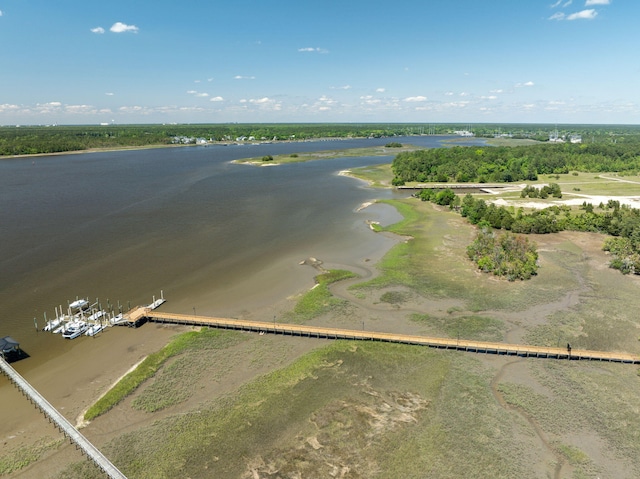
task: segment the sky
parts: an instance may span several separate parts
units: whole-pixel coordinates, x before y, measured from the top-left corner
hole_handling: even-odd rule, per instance
[[[33,124],[295,122],[519,123],[640,124],[640,27],[640,0],[398,0],[394,2],[374,0],[233,0],[186,0],[169,2],[165,0],[0,0],[0,125]]]

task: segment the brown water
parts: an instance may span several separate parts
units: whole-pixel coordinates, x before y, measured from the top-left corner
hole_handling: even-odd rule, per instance
[[[58,353],[74,348],[75,341],[63,341],[61,336],[35,332],[34,319],[40,329],[44,326],[44,314],[53,319],[56,305],[65,307],[78,296],[125,306],[147,303],[163,289],[170,310],[204,314],[237,315],[249,308],[258,307],[307,285],[314,272],[297,264],[311,255],[332,263],[347,264],[355,257],[364,257],[380,245],[364,223],[365,219],[379,220],[382,209],[355,212],[360,203],[393,193],[365,188],[361,182],[336,175],[340,170],[355,166],[389,162],[391,158],[343,158],[263,168],[232,164],[230,160],[250,156],[384,144],[389,140],[377,139],[246,146],[219,146],[129,151],[1,160],[0,170],[0,336],[12,335],[31,357],[15,365],[19,371],[55,358]],[[441,137],[408,138],[404,140],[436,147]]]

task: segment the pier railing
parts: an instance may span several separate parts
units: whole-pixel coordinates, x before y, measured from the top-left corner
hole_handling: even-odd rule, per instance
[[[11,366],[2,358],[0,358],[0,368],[3,374],[8,377],[11,382],[66,436],[101,470],[109,477],[113,479],[126,479],[126,476],[120,471],[60,413],[32,386]]]
[[[146,308],[140,308],[132,311],[131,320],[137,322],[142,318],[152,322],[179,324],[251,331],[266,333],[334,339],[365,340],[380,341],[429,346],[433,348],[446,349],[480,353],[526,357],[547,358],[575,360],[590,360],[636,364],[640,364],[640,356],[622,352],[613,352],[538,346],[467,340],[462,339],[421,336],[361,330],[351,330],[271,322],[249,321],[174,313],[166,313]]]

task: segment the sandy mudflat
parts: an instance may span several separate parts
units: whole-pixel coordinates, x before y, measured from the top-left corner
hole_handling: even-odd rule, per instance
[[[80,337],[74,349],[34,369],[28,369],[28,360],[12,364],[19,371],[27,369],[23,375],[45,398],[71,422],[75,424],[80,413],[90,405],[119,377],[131,367],[149,354],[161,348],[177,333],[184,329],[180,327],[148,324],[141,328],[133,329],[122,327],[113,327],[93,338]],[[0,432],[4,452],[35,443],[38,439],[44,436],[54,439],[63,437],[48,422],[3,376],[0,380],[0,393],[3,403]],[[39,477],[25,471],[23,477]]]

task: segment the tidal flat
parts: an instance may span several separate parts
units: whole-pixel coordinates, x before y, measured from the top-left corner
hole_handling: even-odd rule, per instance
[[[95,423],[102,431],[128,420],[136,424],[120,434],[106,433],[103,451],[131,477],[401,477],[591,477],[595,475],[633,478],[638,474],[640,420],[634,410],[640,387],[636,366],[616,364],[502,357],[387,344],[316,340],[262,336],[248,333],[227,333],[238,339],[212,336],[212,355],[190,350],[164,365],[155,377]],[[312,324],[394,331],[466,337],[501,336],[505,341],[552,345],[569,341],[577,347],[638,352],[638,323],[631,312],[639,306],[637,279],[608,268],[601,235],[569,232],[535,237],[541,256],[540,275],[526,282],[506,282],[476,271],[462,253],[473,231],[456,213],[413,200],[404,202],[415,214],[391,229],[403,237],[378,265],[370,265],[369,273],[332,284],[329,289],[340,302],[316,316],[298,318]],[[152,401],[158,390],[177,399],[153,414],[138,406]],[[100,477],[85,461],[61,471],[60,477]],[[290,299],[292,315],[303,297]],[[199,370],[196,382],[185,372]],[[175,372],[176,368],[185,371],[183,382]],[[192,391],[187,398],[181,393],[185,387]]]

